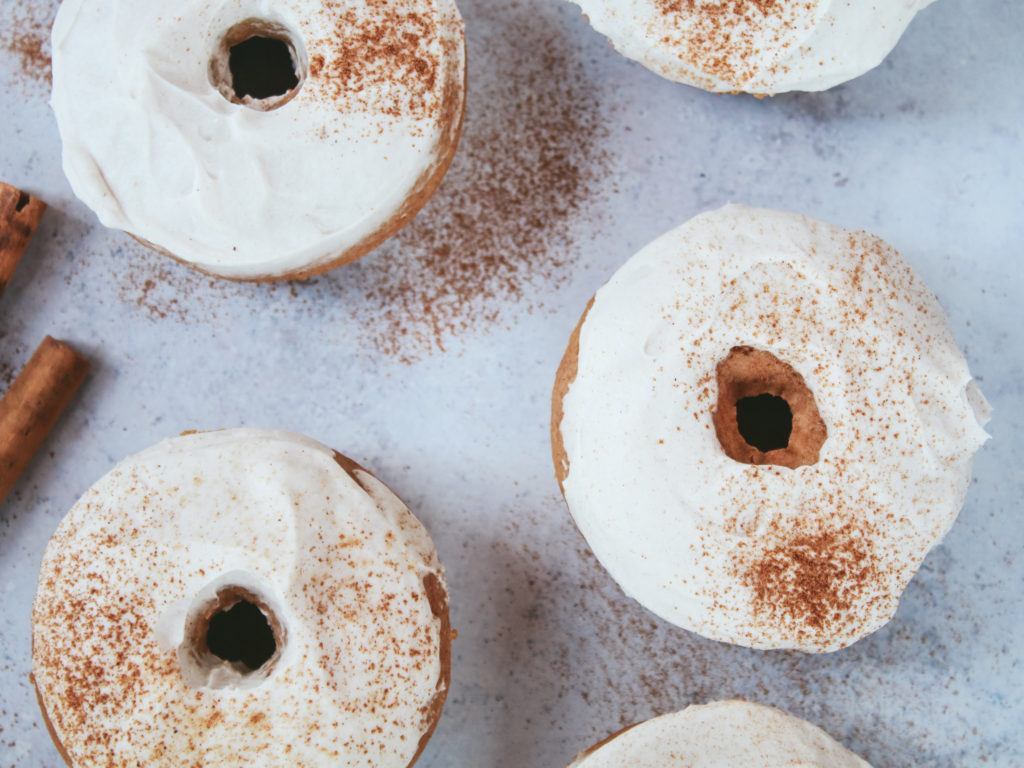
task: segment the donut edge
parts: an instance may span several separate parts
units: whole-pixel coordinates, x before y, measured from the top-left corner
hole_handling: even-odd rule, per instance
[[[36,695],[36,699],[39,706],[46,729],[50,736],[58,752],[69,768],[74,768],[71,758],[59,738],[44,703],[41,691],[39,689],[34,674],[30,673],[29,678],[31,684]]]
[[[596,295],[591,297],[571,335],[555,376],[552,395],[550,432],[552,457],[556,477],[561,493],[565,498],[564,483],[568,476],[570,465],[561,431],[561,426],[564,416],[564,399],[577,376],[579,363],[579,344],[580,334],[585,321],[595,302]]]
[[[618,730],[612,733],[599,741],[584,749],[575,756],[567,768],[574,768],[599,750],[625,733],[642,724],[647,721],[639,721]]]

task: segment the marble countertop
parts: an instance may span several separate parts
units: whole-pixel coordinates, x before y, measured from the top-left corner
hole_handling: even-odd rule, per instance
[[[43,197],[52,206],[0,304],[0,389],[5,388],[46,333],[68,341],[94,360],[90,377],[0,512],[0,767],[62,766],[43,725],[30,682],[30,607],[40,559],[50,533],[78,496],[122,457],[185,429],[245,425],[304,431],[373,469],[427,524],[449,573],[456,640],[451,691],[442,721],[421,760],[422,768],[563,766],[582,748],[625,725],[693,703],[737,696],[783,708],[818,724],[878,768],[1024,765],[1024,558],[1017,556],[1024,539],[1024,268],[1024,46],[1024,6],[1017,0],[940,0],[924,10],[879,69],[829,92],[765,98],[713,95],[665,81],[617,55],[570,4],[553,0],[460,0],[467,23],[470,89],[464,139],[443,187],[408,228],[362,261],[294,285],[242,285],[206,278],[104,228],[72,194],[61,171],[57,130],[47,104],[45,33],[55,7],[53,0],[3,0],[0,12],[0,178]],[[548,443],[549,393],[560,356],[587,298],[639,247],[696,213],[730,201],[796,210],[843,226],[870,229],[895,245],[935,291],[995,413],[960,520],[914,578],[892,623],[846,650],[823,656],[753,651],[709,641],[663,623],[620,592],[575,532],[553,477]]]

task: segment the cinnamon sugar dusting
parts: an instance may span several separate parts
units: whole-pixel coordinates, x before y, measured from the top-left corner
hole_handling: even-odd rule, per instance
[[[422,119],[434,113],[440,105],[437,45],[441,45],[436,21],[415,8],[422,8],[422,4],[390,0],[365,0],[358,11],[341,2],[324,2],[318,13],[333,30],[332,37],[312,47],[332,51],[329,58],[321,54],[314,55],[310,62],[310,76],[321,81],[331,103],[340,105],[351,104],[353,108],[376,111],[394,117],[404,116]]]
[[[48,0],[41,2],[29,2],[3,3],[6,7],[0,10],[0,57],[14,62],[14,72],[18,79],[27,84],[42,84],[48,86],[51,82],[51,59],[50,30],[59,3]]]
[[[862,599],[864,590],[874,582],[875,574],[870,553],[870,543],[854,525],[847,524],[837,529],[798,534],[785,542],[771,546],[747,569],[745,582],[753,589],[756,612],[761,621],[769,621],[791,627],[796,635],[830,635],[849,620],[847,616]]]
[[[64,601],[55,601],[49,608],[53,621],[94,628],[97,637],[102,637],[117,656],[118,666],[107,664],[95,657],[93,643],[58,645],[45,640],[38,651],[38,665],[61,669],[62,683],[59,694],[53,692],[47,702],[48,714],[59,731],[75,733],[88,752],[114,762],[120,737],[118,729],[96,727],[103,715],[131,710],[147,683],[133,651],[139,648],[148,662],[160,667],[162,675],[173,674],[175,665],[172,655],[158,653],[150,639],[151,625],[138,604],[100,605],[87,597],[74,597]],[[82,580],[90,584],[95,581],[96,573],[88,571]]]
[[[796,0],[655,0],[663,24],[658,25],[661,41],[677,49],[679,60],[690,64],[710,78],[716,78],[740,89],[758,73],[778,74],[780,65],[772,63],[771,59],[778,59],[778,51],[784,51],[796,43],[796,34],[811,25],[816,3]],[[665,33],[665,24],[669,25],[670,31]]]

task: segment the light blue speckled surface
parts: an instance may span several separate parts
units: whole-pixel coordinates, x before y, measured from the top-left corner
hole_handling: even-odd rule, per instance
[[[408,235],[347,268],[294,288],[228,285],[200,277],[101,227],[72,194],[60,170],[59,142],[41,81],[25,75],[12,29],[50,13],[50,0],[0,0],[0,178],[37,193],[53,206],[0,305],[0,374],[18,369],[47,332],[76,344],[95,360],[90,379],[0,512],[0,768],[55,768],[62,764],[42,725],[30,684],[29,611],[39,561],[48,537],[76,497],[120,458],[186,428],[242,425],[283,427],[306,432],[367,465],[403,496],[432,532],[450,577],[456,641],[453,684],[444,717],[420,766],[560,767],[584,746],[627,724],[686,704],[739,695],[815,721],[878,768],[1024,765],[1024,557],[1024,449],[1024,45],[1024,5],[1017,0],[940,0],[920,14],[894,53],[873,73],[826,93],[769,99],[715,96],[661,80],[615,54],[570,5],[552,0],[461,0],[468,25],[471,92],[465,139],[445,184]],[[884,236],[921,272],[942,303],[995,414],[961,518],[911,583],[894,622],[851,648],[826,656],[751,651],[710,642],[664,624],[619,593],[573,529],[551,474],[547,422],[552,378],[572,326],[593,291],[637,248],[693,214],[729,201],[786,208]],[[497,289],[493,299],[458,292],[461,278],[431,276],[417,238],[454,216],[484,172],[487,147],[519,197],[532,195],[530,163],[564,161],[568,205],[531,228],[527,243],[549,249],[517,271],[487,263],[497,279],[513,273],[517,289]],[[383,289],[403,279],[427,282],[436,305],[449,305],[439,348],[419,307],[389,325]],[[515,261],[518,234],[491,236]],[[550,138],[564,122],[575,135]]]

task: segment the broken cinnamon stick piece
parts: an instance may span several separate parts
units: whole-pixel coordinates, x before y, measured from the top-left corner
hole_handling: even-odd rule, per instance
[[[89,368],[89,361],[64,343],[47,336],[0,402],[0,500],[1,504],[54,425],[83,380]]]
[[[46,203],[12,186],[0,182],[0,295],[2,295],[12,276],[16,267],[33,236],[47,207]]]

